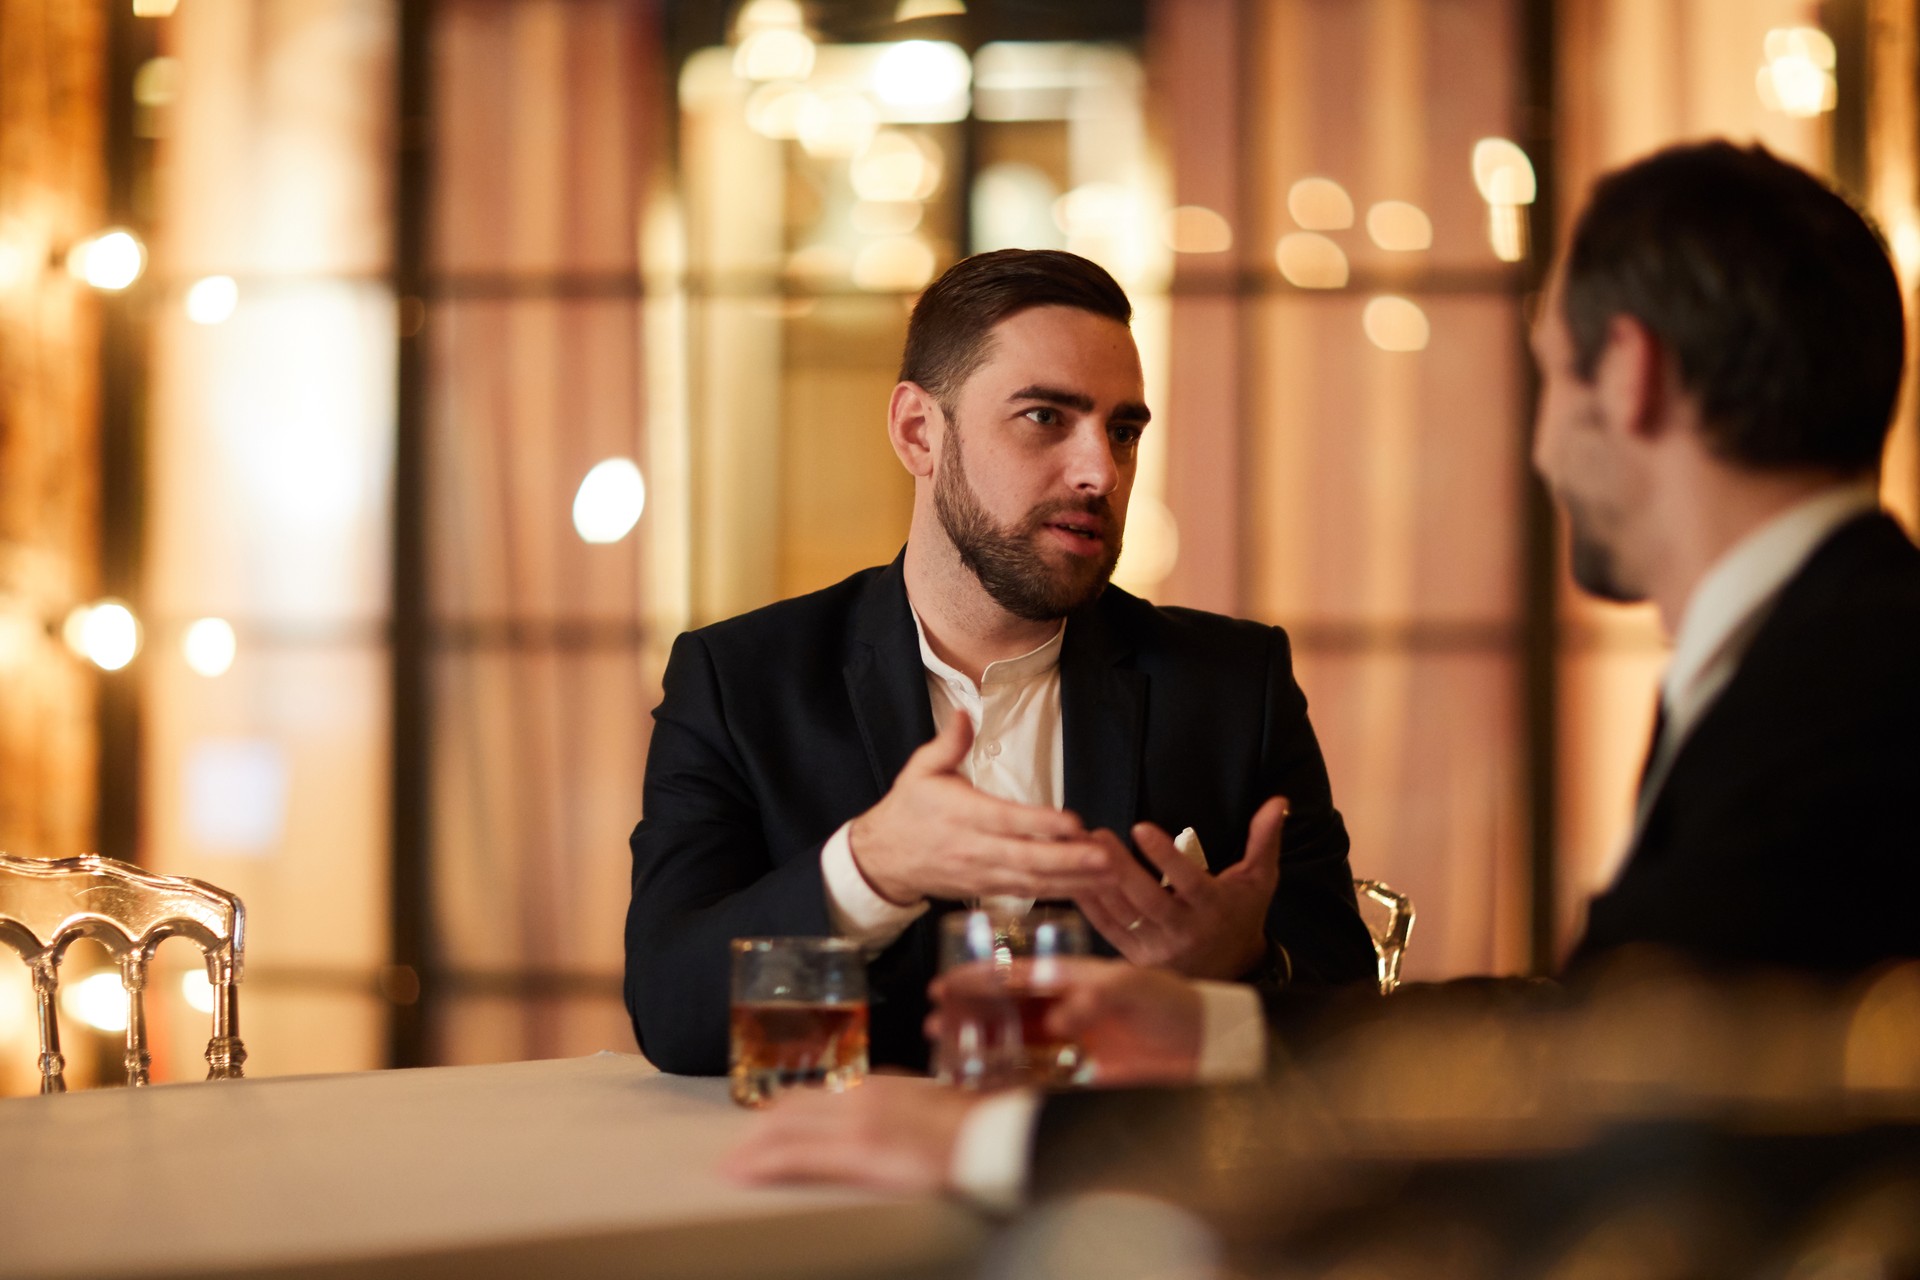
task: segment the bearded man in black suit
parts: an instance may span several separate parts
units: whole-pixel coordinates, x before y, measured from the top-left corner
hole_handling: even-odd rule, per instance
[[[1531,343],[1541,375],[1534,460],[1568,517],[1575,581],[1603,599],[1654,602],[1675,643],[1625,860],[1612,886],[1594,900],[1573,969],[1639,943],[1679,952],[1706,969],[1783,969],[1837,977],[1920,952],[1920,675],[1920,550],[1877,503],[1879,465],[1900,384],[1906,337],[1900,287],[1879,235],[1838,193],[1763,150],[1716,142],[1672,148],[1604,177],[1596,187],[1537,315]],[[1036,1100],[914,1097],[912,1123],[886,1123],[901,1098],[885,1081],[856,1100],[796,1099],[735,1156],[735,1171],[747,1178],[833,1177],[891,1185],[940,1180],[990,1200],[1017,1195],[1029,1148],[1120,1151],[1125,1133],[1147,1133],[1160,1106],[1150,1095],[1084,1095],[1048,1101],[1033,1138]],[[1088,963],[1056,1014],[1057,1031],[1082,1036],[1109,1083],[1187,1083],[1206,1059],[1207,1029],[1192,985],[1168,973]]]
[[[1346,838],[1281,630],[1188,610],[1157,608],[1107,584],[1118,557],[1147,409],[1126,295],[1101,267],[1067,252],[1004,250],[960,261],[917,301],[888,415],[888,438],[915,486],[911,531],[900,558],[823,590],[680,636],[671,653],[649,754],[627,929],[626,999],[643,1053],[667,1071],[713,1074],[727,1069],[729,939],[740,936],[841,934],[868,946],[874,1060],[923,1065],[926,988],[936,969],[936,917],[979,898],[1072,899],[1118,955],[1204,980],[1365,982],[1374,962],[1351,887]],[[1236,1009],[1243,987],[1198,987]],[[1200,872],[1187,859],[1196,847],[1211,865]]]

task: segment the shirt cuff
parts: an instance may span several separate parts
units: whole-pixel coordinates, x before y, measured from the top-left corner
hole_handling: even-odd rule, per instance
[[[867,945],[883,947],[893,942],[930,905],[924,900],[904,906],[891,902],[873,889],[853,859],[849,822],[839,827],[821,848],[821,868],[830,920],[837,934]]]
[[[1192,983],[1201,997],[1201,1043],[1196,1072],[1198,1083],[1209,1084],[1242,1081],[1259,1077],[1265,1069],[1267,1053],[1267,1030],[1260,998],[1254,988],[1242,983],[1196,980]]]
[[[1035,1089],[1018,1089],[988,1097],[970,1109],[960,1128],[947,1174],[951,1188],[981,1208],[996,1212],[1011,1212],[1020,1208],[1026,1194],[1031,1148],[1043,1096]]]

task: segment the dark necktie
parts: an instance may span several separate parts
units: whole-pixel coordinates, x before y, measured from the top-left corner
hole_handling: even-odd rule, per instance
[[[1656,719],[1638,785],[1633,830],[1631,839],[1632,847],[1636,847],[1646,824],[1659,788],[1663,785],[1671,763],[1671,751],[1664,742],[1668,719],[1666,700],[1663,693],[1657,705]]]
[[[1659,755],[1667,720],[1666,700],[1663,696],[1657,699],[1655,720],[1650,740],[1647,747],[1636,793],[1641,807],[1648,801],[1647,790],[1653,774],[1656,761]]]

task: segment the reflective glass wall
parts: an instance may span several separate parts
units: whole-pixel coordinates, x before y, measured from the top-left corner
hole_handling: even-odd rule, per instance
[[[140,860],[149,867],[206,880],[240,894],[249,911],[243,1031],[259,1072],[355,1069],[381,1060],[387,1007],[379,982],[387,958],[390,693],[387,646],[396,305],[390,288],[394,7],[388,0],[195,0],[156,26],[154,53],[135,73],[142,123],[154,141],[151,269],[142,283],[149,340],[142,585]],[[167,1079],[204,1075],[197,952],[176,941],[155,998]]]
[[[420,460],[426,679],[423,785],[406,800],[428,815],[422,842],[395,855],[426,859],[415,946],[426,1019],[416,1051],[429,1060],[510,1059],[633,1047],[618,993],[629,862],[624,841],[639,812],[639,785],[662,651],[675,629],[652,618],[658,529],[687,484],[685,467],[656,467],[652,404],[673,365],[649,351],[650,298],[641,271],[642,234],[669,164],[657,10],[625,0],[455,0],[430,6],[416,34],[425,45],[424,266],[419,293],[402,302],[424,365],[420,398],[406,405]]]

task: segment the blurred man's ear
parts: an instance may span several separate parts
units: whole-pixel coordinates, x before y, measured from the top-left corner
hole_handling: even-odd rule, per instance
[[[1616,315],[1609,321],[1606,342],[1594,373],[1608,427],[1649,440],[1660,433],[1664,425],[1672,389],[1669,384],[1670,355],[1658,338],[1640,321],[1625,313]]]
[[[888,432],[890,442],[896,454],[908,472],[918,478],[930,478],[934,469],[940,438],[945,425],[944,416],[933,396],[917,383],[904,380],[895,386],[889,403]]]

